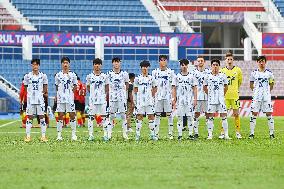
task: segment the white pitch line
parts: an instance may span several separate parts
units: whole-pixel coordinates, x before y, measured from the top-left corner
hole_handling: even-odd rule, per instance
[[[0,124],[0,128],[8,126],[16,122],[21,121],[19,120],[14,120],[16,121],[9,122],[5,124],[1,125]]]

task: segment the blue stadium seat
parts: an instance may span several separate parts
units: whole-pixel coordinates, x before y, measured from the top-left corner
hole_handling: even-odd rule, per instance
[[[12,2],[20,11],[24,16],[29,17],[32,23],[41,31],[67,31],[72,32],[83,31],[87,31],[83,24],[87,24],[85,20],[80,23],[83,27],[79,27],[79,21],[74,20],[70,21],[65,20],[60,23],[65,24],[70,24],[70,26],[64,26],[58,27],[58,20],[41,20],[39,21],[32,18],[35,17],[43,17],[64,18],[99,18],[103,19],[107,18],[118,19],[142,19],[153,20],[144,24],[146,25],[151,25],[151,27],[143,27],[143,23],[139,21],[131,21],[133,25],[139,25],[139,27],[127,27],[127,23],[119,22],[121,23],[114,22],[100,23],[103,25],[108,25],[95,29],[102,29],[99,31],[108,32],[159,32],[159,28],[142,3],[138,0],[127,0],[123,1],[107,0],[108,1],[102,0],[91,1],[87,0],[60,0],[62,1],[54,0],[12,0]],[[90,24],[98,24],[93,22]],[[80,28],[83,28],[81,31]]]

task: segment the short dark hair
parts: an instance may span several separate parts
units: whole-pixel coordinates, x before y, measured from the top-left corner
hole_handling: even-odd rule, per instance
[[[204,56],[200,55],[199,56],[198,54],[197,59],[199,58],[203,58],[201,59],[205,60]]]
[[[188,65],[189,63],[190,62],[186,59],[182,59],[180,60],[179,61],[180,65]]]
[[[168,59],[167,55],[159,55],[159,62],[162,58],[163,59],[167,60]]]
[[[97,58],[93,60],[93,65],[98,64],[102,65],[102,60],[98,58]]]
[[[266,62],[267,61],[266,56],[262,55],[260,56],[258,56],[256,60],[258,62],[264,60]]]
[[[143,60],[140,64],[141,69],[143,67],[150,67],[150,62],[146,60]]]
[[[33,59],[31,60],[31,64],[36,63],[38,65],[40,65],[40,59],[34,58],[36,59]]]
[[[228,57],[233,57],[233,53],[230,51],[226,53],[225,55],[226,59]]]
[[[218,63],[219,67],[220,65],[220,60],[218,59],[212,59],[211,62],[211,66],[214,62]]]
[[[113,59],[112,57],[112,63],[115,62],[120,62],[122,60],[118,57],[114,57]]]
[[[62,64],[65,60],[66,61],[70,63],[70,59],[67,57],[63,57],[61,58],[61,62]]]
[[[129,73],[129,79],[135,78],[135,74],[133,73]]]

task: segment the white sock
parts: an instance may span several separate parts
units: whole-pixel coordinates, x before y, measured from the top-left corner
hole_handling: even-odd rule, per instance
[[[194,127],[193,125],[194,129],[194,133],[197,134],[199,133],[198,129],[199,125],[199,116],[198,118],[194,118],[194,123],[193,121]]]
[[[208,136],[213,136],[214,122],[213,124],[214,118],[213,117],[209,117],[208,121],[207,122]]]
[[[225,117],[223,118],[222,119],[222,126],[224,130],[224,133],[227,138],[228,134],[228,125],[227,118]]]
[[[111,139],[112,135],[112,130],[114,126],[113,125],[114,118],[115,118],[114,114],[110,114],[109,118],[108,131],[108,138]]]
[[[88,126],[89,136],[93,136],[93,132],[94,128],[93,130],[93,124],[94,116],[89,116],[88,122]]]
[[[138,120],[137,118],[136,123],[136,135],[139,136],[140,136],[140,132],[142,127],[142,120]]]
[[[32,120],[27,119],[26,124],[26,136],[29,137],[30,137],[31,130],[32,124]]]
[[[121,114],[122,122],[122,127],[123,133],[127,133],[127,121],[125,113],[123,113]]]
[[[155,124],[154,120],[149,120],[149,121],[150,135],[153,136],[155,135]]]
[[[41,120],[40,118],[41,131],[42,137],[45,137],[46,135],[46,123],[44,118],[42,118]]]
[[[169,135],[173,135],[173,128],[174,130],[173,123],[173,117],[171,113],[168,117],[168,131]]]
[[[256,116],[251,115],[250,120],[250,134],[253,134],[254,136],[254,132],[256,124]]]
[[[63,120],[58,120],[57,125],[57,133],[58,137],[61,137],[61,135],[63,124]]]
[[[159,134],[160,120],[160,115],[156,115],[155,120],[155,134],[158,135]]]
[[[183,127],[182,123],[183,125],[183,117],[178,116],[180,117],[178,117],[177,128],[178,132],[178,136],[182,136],[182,131]]]
[[[192,117],[191,116],[187,116],[187,122],[189,131],[189,135],[191,135],[192,137],[193,133],[193,129],[194,129],[192,121]],[[197,132],[198,134],[198,131]]]
[[[269,131],[270,135],[274,134],[274,121],[273,116],[267,116],[268,121]]]
[[[104,116],[102,121],[104,121],[102,123],[103,125],[104,137],[108,137],[108,128],[109,122],[107,118],[105,117]]]
[[[70,124],[72,132],[72,136],[75,136],[76,134],[76,120],[74,119],[75,120],[70,120]]]

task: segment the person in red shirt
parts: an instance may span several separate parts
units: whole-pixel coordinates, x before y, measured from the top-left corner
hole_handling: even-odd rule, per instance
[[[23,81],[24,79],[23,77],[22,80],[20,91],[19,97],[20,99],[20,115],[22,122],[22,127],[25,128],[26,126],[27,115],[26,115],[27,99],[27,91],[25,89]]]
[[[85,103],[86,89],[86,85],[80,81],[81,85],[81,88],[79,92],[79,97],[80,109],[81,107],[80,111],[82,119],[82,123],[84,127],[85,125],[85,117],[86,119],[85,112]]]
[[[76,113],[77,119],[77,123],[78,127],[80,127],[84,126],[85,119],[84,121],[83,116],[84,118],[85,105],[86,87],[80,80],[80,76],[79,78],[77,74],[77,78],[78,82],[76,90],[74,92],[74,100]]]

